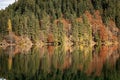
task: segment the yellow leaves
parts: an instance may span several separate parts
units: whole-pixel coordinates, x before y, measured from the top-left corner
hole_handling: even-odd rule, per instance
[[[80,42],[83,42],[83,38],[80,38]]]
[[[13,58],[9,57],[8,62],[8,69],[11,70],[12,66],[12,59]]]
[[[80,49],[82,52],[84,48],[83,45],[80,45]]]
[[[8,31],[12,31],[12,26],[11,21],[12,20],[8,19]]]

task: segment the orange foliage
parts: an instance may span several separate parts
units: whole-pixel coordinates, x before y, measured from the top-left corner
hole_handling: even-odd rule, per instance
[[[83,21],[82,17],[78,18],[75,20],[78,22],[83,22]]]
[[[51,33],[47,35],[49,36],[48,37],[47,41],[50,42],[54,42],[54,37],[52,33]]]
[[[64,63],[63,64],[62,69],[66,69],[70,67],[71,63],[71,56],[68,50],[68,53],[66,55],[64,59]]]
[[[49,53],[51,57],[54,52],[54,46],[48,46],[47,49],[48,49],[48,53]]]
[[[94,55],[92,60],[89,64],[89,66],[86,72],[89,76],[90,75],[93,73],[91,72],[95,72],[96,77],[97,76],[100,76],[103,68],[103,66],[108,58],[110,58],[111,55],[114,55],[114,51],[119,47],[116,45],[112,46],[102,46],[100,50],[100,52],[97,56],[97,54]]]
[[[109,21],[108,26],[105,26],[103,22],[102,23],[102,18],[99,11],[97,9],[92,16],[87,10],[85,13],[86,17],[87,15],[88,20],[92,26],[93,33],[96,34],[94,33],[98,32],[101,40],[103,41],[107,41],[109,37],[109,40],[117,40],[116,34],[115,36],[113,32],[118,32],[118,29],[116,27],[115,22],[114,22],[111,20]],[[109,35],[109,33],[110,33],[110,34]]]
[[[93,33],[96,34],[94,33],[98,32],[102,41],[104,41],[108,40],[108,34],[104,24],[103,25],[102,19],[100,15],[100,13],[97,9],[97,11],[95,11],[94,15],[91,15],[87,10],[85,13],[86,17],[87,15],[88,20],[92,26]]]
[[[70,25],[69,21],[68,21],[63,18],[59,21],[63,23],[64,29],[66,32],[69,28],[69,23]]]
[[[92,27],[93,34],[94,34],[98,33],[100,37],[101,41],[113,40],[111,41],[115,40],[116,42],[117,38],[115,33],[119,32],[118,31],[118,28],[116,26],[114,21],[112,20],[109,21],[107,25],[107,26],[103,23],[102,18],[100,14],[99,10],[96,10],[93,15],[91,14],[89,13],[91,12],[85,11],[85,14],[89,22]],[[62,23],[64,27],[63,27],[66,32],[68,32],[71,28],[71,23],[67,20],[66,20],[63,18],[59,20],[56,20],[54,21],[56,25],[59,21],[60,22]],[[75,20],[78,22],[83,22],[83,20],[81,16]]]
[[[78,70],[82,71],[83,69],[83,65],[81,64],[78,65]]]
[[[63,25],[63,29],[66,33],[67,32],[71,29],[71,23],[67,20],[66,20],[63,18],[59,20],[55,20],[54,23],[57,24],[59,23],[57,22],[61,22]]]

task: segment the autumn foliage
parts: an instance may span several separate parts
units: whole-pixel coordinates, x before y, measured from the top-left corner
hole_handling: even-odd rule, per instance
[[[117,34],[114,34],[118,32],[118,28],[116,27],[115,22],[114,22],[111,20],[108,21],[108,25],[106,25],[104,24],[101,16],[99,11],[97,11],[99,10],[95,11],[93,15],[91,14],[87,11],[85,12],[85,16],[86,15],[88,20],[92,26],[93,33],[93,37],[95,33],[96,35],[97,31],[99,35],[102,42],[103,40],[103,42],[106,41],[110,40],[114,41],[115,40],[116,42],[117,38]]]

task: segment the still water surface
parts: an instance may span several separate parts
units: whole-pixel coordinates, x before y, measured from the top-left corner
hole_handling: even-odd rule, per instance
[[[16,46],[10,46],[4,49],[0,48],[0,78],[4,78],[8,80],[120,80],[120,53],[119,49],[117,45],[107,46],[104,45],[100,47],[91,47],[75,46],[70,48],[66,48],[62,46],[49,46],[37,47],[33,47],[30,49],[22,49]]]

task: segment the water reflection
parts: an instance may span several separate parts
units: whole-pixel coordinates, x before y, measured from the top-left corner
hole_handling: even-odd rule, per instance
[[[64,46],[49,46],[33,47],[30,49],[29,47],[29,50],[24,50],[20,48],[17,46],[9,46],[5,49],[0,49],[0,77],[3,77],[9,80],[53,80],[80,80],[78,79],[85,80],[91,80],[95,79],[95,80],[99,79],[106,80],[119,80],[120,78],[119,76],[120,72],[120,55],[118,49],[118,45],[113,45],[109,46],[103,45],[101,47],[81,46],[71,46],[71,47],[66,49]]]

